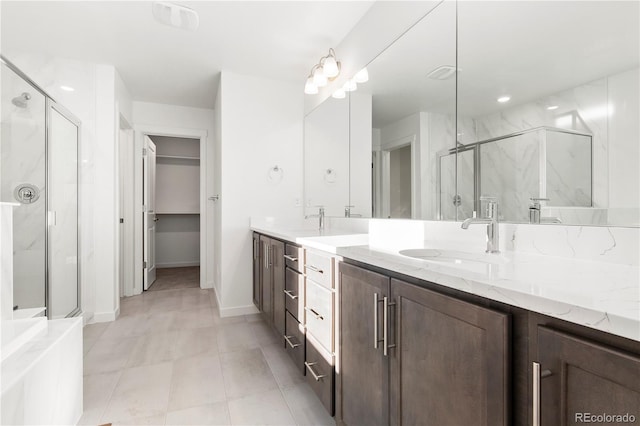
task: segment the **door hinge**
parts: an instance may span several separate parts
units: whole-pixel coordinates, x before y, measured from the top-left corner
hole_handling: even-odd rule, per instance
[[[148,149],[144,148],[142,150],[142,155],[145,156],[147,155],[147,150]]]
[[[147,262],[145,261],[143,261],[143,269],[146,269],[147,267]]]

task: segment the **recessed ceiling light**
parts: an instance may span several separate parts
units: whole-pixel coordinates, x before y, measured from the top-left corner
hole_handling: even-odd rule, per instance
[[[456,72],[456,67],[448,65],[443,65],[431,71],[427,76],[428,78],[438,80],[445,80],[449,79],[454,76]]]
[[[548,110],[555,110],[559,108],[559,106],[557,105],[550,105],[552,106],[548,106],[547,109]]]
[[[497,102],[501,103],[505,103],[509,101],[512,98],[509,96],[502,96],[498,98],[497,97]]]
[[[64,91],[72,92],[76,90],[72,87],[64,85],[63,85],[59,87],[61,88],[60,89]]]

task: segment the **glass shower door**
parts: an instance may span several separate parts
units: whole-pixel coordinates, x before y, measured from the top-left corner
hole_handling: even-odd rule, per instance
[[[49,108],[49,137],[48,141],[49,187],[48,193],[49,203],[49,244],[48,303],[48,315],[50,320],[75,315],[79,310],[80,305],[78,259],[78,157],[79,121],[60,106],[50,101]]]
[[[13,285],[13,306],[17,309],[39,308],[45,306],[47,204],[46,189],[46,97],[11,69],[3,61],[1,71],[1,97],[2,107],[0,149],[0,201],[19,203],[14,209],[13,232],[14,236],[13,247]]]

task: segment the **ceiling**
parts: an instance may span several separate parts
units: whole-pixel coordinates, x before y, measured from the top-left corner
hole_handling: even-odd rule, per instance
[[[381,127],[420,111],[430,111],[452,114],[457,110],[460,116],[477,117],[536,100],[607,76],[638,67],[640,62],[640,2],[594,1],[460,1],[456,10],[455,3],[445,1],[368,65],[370,81],[357,88],[372,93],[374,110],[373,117],[374,127]],[[456,56],[459,70],[457,89],[455,78],[440,81],[427,78],[429,72],[442,65],[456,66]],[[511,102],[500,104],[495,99],[506,94],[511,96]],[[458,29],[458,36],[456,41],[456,12]]]
[[[302,92],[305,79],[314,63],[341,41],[372,5],[374,1],[255,1],[195,1],[178,3],[198,11],[201,27],[194,33],[160,24],[153,19],[151,1],[0,1],[2,53],[11,60],[12,54],[33,53],[114,65],[127,86],[134,100],[213,109],[221,70],[299,83]]]

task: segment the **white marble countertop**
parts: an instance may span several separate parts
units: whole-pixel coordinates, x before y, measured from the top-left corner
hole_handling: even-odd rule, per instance
[[[366,234],[341,234],[337,230],[325,233],[307,230],[280,230],[252,226],[253,230],[305,246],[327,251],[343,257],[476,295],[634,340],[640,342],[640,267],[634,266],[509,251],[504,251],[498,255],[488,255],[479,251],[476,259],[448,262],[433,260],[421,260],[401,255],[397,249],[369,247]],[[430,247],[426,242],[424,248],[471,251],[458,243],[447,246],[442,243]],[[494,261],[490,256],[497,256]]]

